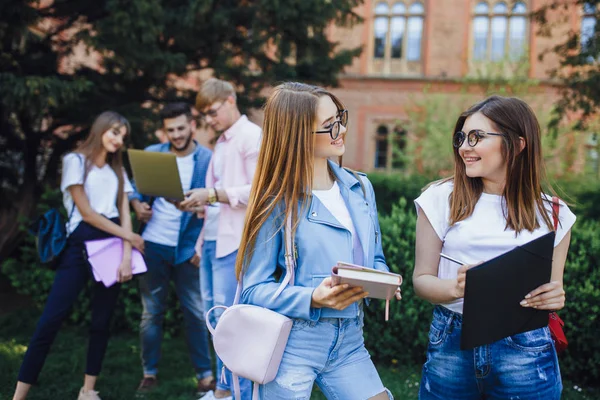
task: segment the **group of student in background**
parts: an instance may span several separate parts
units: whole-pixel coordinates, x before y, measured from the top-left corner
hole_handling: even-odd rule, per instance
[[[315,382],[328,399],[355,400],[394,398],[382,382],[364,344],[363,329],[367,294],[361,287],[331,286],[331,269],[340,259],[378,270],[389,271],[383,251],[374,190],[366,175],[342,168],[349,114],[341,99],[321,87],[291,82],[276,86],[265,104],[263,130],[239,112],[233,85],[214,78],[203,82],[194,105],[204,123],[220,134],[212,152],[193,140],[196,124],[189,104],[169,103],[159,113],[168,142],[149,146],[146,151],[174,153],[186,199],[179,203],[138,193],[124,171],[122,159],[124,139],[132,133],[127,119],[110,110],[96,117],[86,140],[63,159],[61,188],[68,217],[68,237],[47,302],[23,359],[13,400],[23,400],[36,381],[57,333],[82,289],[93,276],[83,250],[84,242],[109,237],[123,238],[124,256],[118,271],[118,283],[132,279],[131,249],[142,251],[149,271],[137,276],[143,308],[140,326],[143,377],[137,389],[140,396],[157,388],[163,323],[171,280],[183,310],[188,348],[197,379],[197,397],[203,400],[232,399],[232,375],[217,357],[214,373],[204,313],[214,306],[231,306],[239,279],[243,278],[241,302],[265,307],[293,319],[293,326],[275,380],[259,386],[260,399],[309,399]],[[539,124],[531,108],[520,99],[492,96],[472,106],[458,117],[454,133],[449,132],[448,145],[454,148],[454,175],[428,185],[415,201],[418,214],[413,282],[416,295],[436,305],[429,333],[429,343],[419,391],[419,399],[561,399],[562,384],[556,351],[547,327],[519,334],[470,350],[460,350],[460,339],[466,270],[554,230],[551,196],[542,192],[545,181]],[[109,327],[121,284],[106,287],[95,281],[86,369],[78,400],[99,400],[96,384],[109,339]],[[564,307],[563,272],[575,216],[561,200],[550,282],[530,292],[520,306],[553,311]],[[295,281],[274,298],[285,264],[284,224],[291,215],[296,264]],[[131,230],[130,205],[143,225],[139,234]],[[251,399],[251,381],[241,379],[241,398]],[[460,266],[440,257],[440,252],[452,254],[467,264]],[[217,325],[222,308],[209,316]]]

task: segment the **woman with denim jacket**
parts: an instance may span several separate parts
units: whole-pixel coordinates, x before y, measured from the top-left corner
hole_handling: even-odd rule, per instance
[[[25,399],[31,387],[37,380],[51,346],[62,323],[85,286],[92,277],[91,268],[84,254],[84,242],[111,237],[123,238],[123,258],[117,272],[118,283],[107,288],[100,282],[94,282],[94,297],[91,304],[91,324],[84,383],[77,400],[101,400],[94,389],[108,344],[110,322],[116,304],[121,282],[132,279],[131,256],[132,246],[143,252],[144,242],[141,236],[132,232],[128,198],[127,194],[132,188],[122,164],[122,150],[125,137],[130,133],[130,125],[124,117],[112,111],[106,111],[96,118],[86,140],[72,153],[67,154],[63,159],[61,185],[64,205],[69,215],[67,226],[67,243],[61,254],[53,285],[21,366],[13,400]]]
[[[418,210],[415,267],[413,278],[415,294],[437,305],[434,310],[433,321],[430,328],[427,360],[423,367],[419,398],[424,400],[437,399],[451,400],[488,399],[559,400],[562,386],[556,351],[548,327],[513,335],[493,343],[468,350],[460,350],[463,302],[467,270],[480,261],[488,260],[555,230],[553,220],[558,217],[554,248],[551,281],[531,291],[521,302],[521,307],[531,307],[541,310],[558,310],[564,307],[563,272],[570,240],[570,230],[576,218],[564,203],[560,202],[557,215],[553,211],[552,197],[541,192],[545,181],[539,124],[531,108],[520,99],[493,96],[469,108],[458,118],[453,139],[455,167],[453,177],[431,184],[415,202]],[[466,264],[460,265],[439,257],[441,252]]]
[[[265,307],[294,319],[293,327],[275,380],[259,387],[260,399],[309,399],[315,381],[327,398],[348,400],[387,399],[393,397],[383,385],[364,345],[362,301],[368,295],[361,287],[331,286],[331,268],[340,260],[388,272],[382,249],[373,187],[365,176],[356,177],[340,166],[345,149],[344,140],[346,132],[347,112],[338,98],[321,88],[300,83],[284,83],[276,88],[266,103],[261,147],[236,269],[237,277],[243,279],[242,302]],[[295,283],[286,287],[274,300],[272,295],[279,289],[278,274],[285,274],[285,244],[284,223],[290,214],[292,218],[292,234],[296,260]],[[337,164],[328,158],[338,158]]]

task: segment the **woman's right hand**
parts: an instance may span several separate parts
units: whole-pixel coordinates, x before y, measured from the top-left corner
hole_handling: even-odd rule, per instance
[[[138,234],[132,232],[128,240],[131,244],[132,246],[138,250],[143,254],[144,252],[144,239]]]
[[[456,284],[453,289],[453,295],[455,299],[464,298],[465,287],[466,283],[466,276],[467,270],[471,268],[481,264],[481,262],[474,264],[466,264],[461,266],[458,270]]]
[[[316,308],[322,308],[324,307],[339,310],[343,310],[351,304],[368,296],[368,293],[364,291],[362,287],[351,287],[347,284],[332,286],[331,283],[331,277],[326,277],[321,283],[313,292],[312,295],[311,307]]]

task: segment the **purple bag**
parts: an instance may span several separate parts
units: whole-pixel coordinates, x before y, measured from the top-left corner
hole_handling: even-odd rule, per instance
[[[267,383],[275,379],[288,339],[293,323],[291,319],[267,308],[239,303],[243,281],[243,274],[239,280],[233,305],[229,307],[215,306],[206,313],[206,324],[213,337],[213,343],[215,351],[225,366],[232,372],[234,388],[235,400],[241,400],[238,376],[251,380],[253,384],[253,400],[258,400],[258,385]],[[294,284],[295,262],[291,237],[291,217],[288,217],[285,232],[286,251],[285,256],[287,274],[272,299],[276,298],[288,284]],[[218,308],[225,309],[214,329],[209,320],[209,313]]]

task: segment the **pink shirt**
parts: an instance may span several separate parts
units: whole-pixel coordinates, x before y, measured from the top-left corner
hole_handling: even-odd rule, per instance
[[[220,203],[220,212],[218,222],[216,253],[217,258],[225,257],[238,249],[240,244],[250,192],[252,182],[256,168],[262,131],[259,126],[249,121],[243,114],[234,124],[219,137],[217,143],[221,143],[218,156],[223,157],[221,175],[219,181],[219,187],[226,191],[230,204]],[[206,188],[214,187],[216,179],[214,172],[214,155],[208,167],[206,179]],[[196,251],[200,256],[203,240],[203,232],[201,232],[196,245]]]

